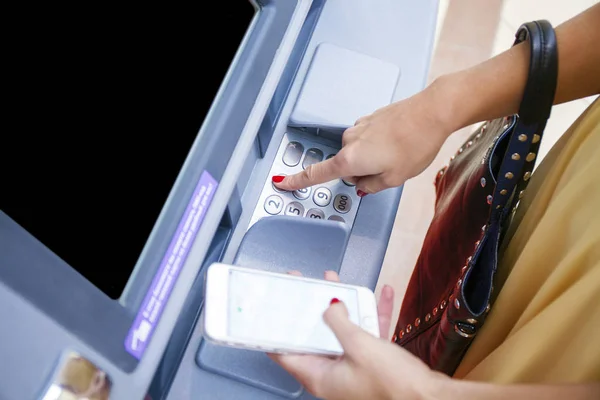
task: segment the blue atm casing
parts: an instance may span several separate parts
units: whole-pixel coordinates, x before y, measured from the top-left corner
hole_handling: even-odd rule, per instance
[[[290,141],[323,150],[323,158],[341,147],[341,133],[359,117],[383,105],[410,96],[425,87],[437,15],[437,0],[261,0],[256,3],[256,14],[220,88],[120,299],[111,300],[0,210],[0,400],[54,398],[48,394],[65,364],[66,355],[75,352],[94,365],[110,379],[110,399],[220,399],[312,399],[300,384],[261,353],[217,347],[203,341],[200,328],[204,269],[215,261],[280,272],[297,269],[307,276],[320,277],[326,269],[338,269],[342,281],[375,289],[402,191],[401,187],[358,199],[349,185],[328,186],[329,204],[316,206],[307,199],[279,193],[270,186],[270,176],[281,164],[281,159]],[[282,210],[268,211],[267,199],[282,198],[285,204]],[[302,208],[302,215],[317,217],[298,219],[290,202]],[[337,213],[344,223],[326,220]],[[347,211],[347,195],[353,208]],[[339,197],[337,189],[348,193]]]

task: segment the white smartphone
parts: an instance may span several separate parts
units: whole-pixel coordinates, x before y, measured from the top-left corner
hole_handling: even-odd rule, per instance
[[[343,355],[343,350],[338,340],[322,318],[333,297],[343,301],[348,310],[350,320],[374,336],[379,337],[379,331],[376,300],[374,293],[369,288],[328,281],[275,273],[218,263],[214,263],[208,268],[205,283],[205,297],[203,334],[208,341],[221,345],[278,353],[294,353],[336,355]]]

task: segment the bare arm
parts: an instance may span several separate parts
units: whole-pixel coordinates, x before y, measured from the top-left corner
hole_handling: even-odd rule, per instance
[[[382,108],[372,114],[359,119],[355,125],[344,132],[343,147],[335,157],[314,165],[294,175],[273,177],[279,188],[286,190],[293,190],[318,184],[342,177],[346,177],[356,184],[357,194],[362,196],[389,188],[402,185],[406,180],[418,175],[432,162],[446,138],[459,129],[480,121],[490,120],[517,113],[526,83],[529,67],[529,43],[522,43],[493,58],[469,69],[441,77],[422,91],[413,96]],[[558,80],[554,104],[556,104],[600,93],[600,3],[556,28],[558,51]]]
[[[349,320],[347,309],[342,301],[330,306],[324,314],[323,319],[339,340],[344,350],[344,357],[335,359],[323,356],[301,355],[272,355],[273,359],[300,381],[305,388],[316,397],[331,400],[373,399],[382,400],[535,400],[600,400],[600,382],[577,384],[496,384],[453,379],[444,374],[433,371],[414,355],[392,342],[374,337]],[[381,331],[386,333],[394,302],[394,292],[388,288],[387,294],[382,296],[378,305],[378,314]],[[334,280],[330,274],[327,279]]]
[[[441,77],[427,89],[440,105],[436,110],[446,110],[441,117],[452,132],[470,124],[509,115],[517,112],[526,82],[529,64],[529,48],[527,43],[521,43],[491,59],[469,69]],[[555,103],[558,104],[600,93],[600,4],[597,4],[555,28],[558,43],[559,71]]]
[[[424,398],[443,399],[452,399],[475,400],[483,399],[488,400],[503,400],[507,399],[516,400],[534,400],[538,399],[551,400],[590,400],[600,398],[600,383],[596,383],[572,385],[500,385],[447,379],[442,381],[443,383],[434,390],[438,393],[432,393],[432,397],[424,396]]]

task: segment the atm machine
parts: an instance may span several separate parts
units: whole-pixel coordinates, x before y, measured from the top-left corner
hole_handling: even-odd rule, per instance
[[[0,400],[75,399],[69,393],[79,393],[80,398],[129,400],[240,399],[313,399],[300,384],[262,353],[214,346],[202,339],[201,324],[204,270],[215,261],[280,272],[295,269],[310,277],[321,277],[325,269],[337,269],[343,282],[375,288],[402,192],[400,187],[360,199],[351,183],[339,180],[290,193],[278,191],[271,183],[271,175],[294,173],[336,154],[341,147],[341,134],[360,117],[390,103],[413,95],[425,86],[434,38],[437,13],[437,0],[256,0],[246,29],[209,110],[187,146],[153,218],[126,220],[145,204],[145,200],[130,199],[132,191],[146,193],[148,202],[160,177],[163,160],[158,156],[108,193],[130,209],[124,220],[109,223],[109,236],[91,236],[112,214],[103,214],[97,203],[63,206],[57,202],[48,213],[22,214],[25,196],[12,203],[5,199],[29,189],[8,185],[6,168],[0,176],[0,268]],[[51,183],[27,193],[28,206],[41,207],[40,196],[69,190]],[[86,143],[79,138],[72,153],[83,153],[81,161],[91,156],[101,138],[90,134]],[[134,150],[128,150],[128,157],[135,160],[148,152],[140,137]],[[133,227],[145,223],[149,230],[141,239],[133,236]],[[103,150],[107,166],[117,157],[114,146]],[[61,225],[73,222],[69,238],[61,241]],[[35,221],[47,221],[46,231],[35,230]],[[153,170],[142,186],[136,186],[137,178]],[[99,279],[103,276],[122,281],[122,287]],[[63,160],[50,157],[45,163],[49,169]],[[77,267],[87,263],[95,266],[85,272]],[[99,191],[90,190],[85,196],[100,196]],[[77,182],[84,191],[86,175]],[[49,132],[49,146],[58,136]],[[189,54],[203,49],[187,48]],[[14,170],[26,167],[12,163]],[[141,109],[139,115],[152,114]]]

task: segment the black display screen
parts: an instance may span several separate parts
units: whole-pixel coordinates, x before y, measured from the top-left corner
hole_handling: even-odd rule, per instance
[[[57,10],[54,3],[46,10],[37,9],[13,10],[11,19],[18,30],[12,32],[3,55],[5,109],[0,140],[0,208],[51,250],[113,299],[120,296],[222,81],[255,13],[248,0],[228,1],[220,0],[185,6],[145,5],[136,10],[97,8]]]

